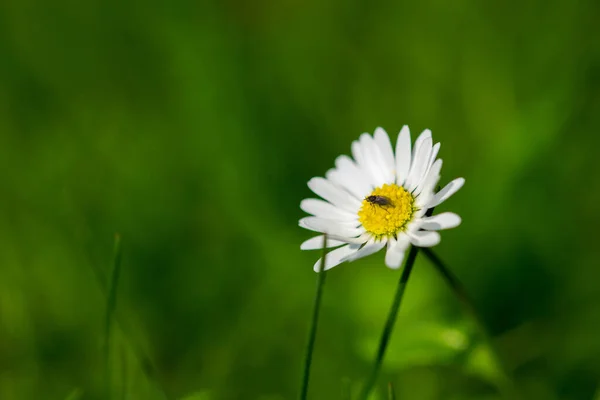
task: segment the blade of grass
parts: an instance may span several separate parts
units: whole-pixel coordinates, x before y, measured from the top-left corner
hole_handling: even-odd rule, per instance
[[[367,400],[376,383],[383,361],[389,340],[391,336],[405,290],[409,278],[419,249],[415,246],[411,246],[402,274],[399,281],[390,311],[380,340],[375,362],[370,376],[365,385],[361,394],[360,399]]]
[[[151,382],[164,399],[169,399],[160,381],[156,367],[144,348],[140,343],[132,338],[132,327],[121,314],[118,309],[114,309],[112,313],[112,318],[116,328],[121,332],[122,336],[127,343],[141,370],[150,383]],[[107,282],[107,278],[97,265],[92,262],[89,265],[104,296],[108,299],[110,290]]]
[[[121,396],[121,400],[126,400],[128,396],[128,384],[129,386],[128,377],[128,364],[127,351],[125,347],[121,345],[120,349],[121,359],[122,385]]]
[[[326,274],[325,268],[327,235],[323,235],[323,243],[322,256],[318,271],[314,302],[311,323],[305,354],[303,374],[301,387],[300,398],[302,400],[306,400],[307,396],[312,358],[316,336],[319,315],[322,296]]]
[[[395,393],[392,382],[389,382],[388,385],[388,400],[395,400],[396,398]]]
[[[507,368],[498,351],[495,347],[492,339],[482,319],[466,289],[462,283],[454,273],[448,268],[437,254],[430,248],[423,248],[423,253],[431,262],[449,286],[471,317],[477,329],[491,350],[497,364],[501,367],[503,376],[500,389],[506,394],[508,398],[515,398],[516,394],[516,389],[514,385],[512,377]]]
[[[105,315],[104,336],[104,357],[105,367],[104,371],[105,375],[105,391],[107,395],[107,399],[111,397],[111,385],[110,362],[110,349],[111,329],[113,317],[113,313],[116,307],[117,290],[121,267],[121,238],[119,234],[115,234],[112,269],[108,288],[108,292]]]
[[[470,298],[464,286],[460,281],[445,265],[433,250],[429,248],[423,248],[422,250],[424,254],[432,263],[437,271],[439,272],[468,312],[470,313],[477,324],[483,326],[482,321],[474,305],[474,303]]]
[[[78,389],[75,389],[69,394],[65,400],[78,400],[82,398],[83,392],[81,389],[77,388]]]
[[[600,382],[597,386],[597,389],[593,397],[593,400],[600,400]]]

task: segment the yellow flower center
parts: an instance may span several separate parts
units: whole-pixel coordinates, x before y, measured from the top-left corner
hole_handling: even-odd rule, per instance
[[[388,237],[394,237],[397,233],[405,228],[406,224],[410,221],[414,211],[414,197],[402,187],[395,184],[386,184],[377,188],[368,196],[363,200],[361,209],[358,211],[359,220],[366,230],[377,238]]]

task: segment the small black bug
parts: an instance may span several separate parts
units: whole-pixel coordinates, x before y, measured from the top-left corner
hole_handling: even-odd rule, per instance
[[[392,205],[392,202],[390,198],[384,196],[372,195],[365,198],[368,202],[374,205],[385,206]]]

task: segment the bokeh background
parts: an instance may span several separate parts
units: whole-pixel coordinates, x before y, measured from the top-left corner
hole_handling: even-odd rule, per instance
[[[311,195],[305,182],[324,173],[360,134],[382,126],[393,136],[408,123],[414,136],[427,127],[442,144],[443,183],[462,175],[468,183],[442,208],[462,215],[462,227],[446,232],[435,250],[467,287],[492,338],[487,341],[429,262],[420,255],[412,276],[375,399],[383,399],[386,382],[393,382],[400,399],[600,399],[600,269],[596,227],[600,220],[600,182],[597,163],[600,144],[600,3],[593,1],[440,1],[381,3],[333,1],[139,1],[3,0],[0,4],[0,400],[17,399],[296,399],[316,275],[311,270],[319,252],[301,252],[298,245],[312,234],[297,227],[300,200]],[[357,392],[371,368],[375,347],[400,273],[384,268],[382,253],[332,270],[328,275],[310,390],[310,399],[343,399]],[[107,292],[115,233],[121,234],[123,253],[107,379],[103,349]]]

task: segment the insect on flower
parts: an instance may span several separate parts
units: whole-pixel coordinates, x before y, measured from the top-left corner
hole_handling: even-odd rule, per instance
[[[385,196],[375,195],[371,195],[367,197],[364,199],[370,203],[370,204],[375,205],[385,206],[392,205],[392,200],[389,198]]]

